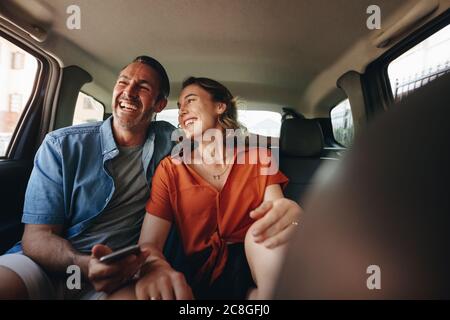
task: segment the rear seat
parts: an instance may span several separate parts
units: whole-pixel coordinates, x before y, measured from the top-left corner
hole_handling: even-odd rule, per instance
[[[289,183],[284,191],[286,197],[300,203],[302,202],[305,192],[311,185],[314,174],[319,166],[325,162],[338,161],[335,158],[325,157],[324,150],[324,139],[321,127],[317,120],[311,119],[294,118],[284,120],[281,127],[280,138],[280,169],[289,179]]]

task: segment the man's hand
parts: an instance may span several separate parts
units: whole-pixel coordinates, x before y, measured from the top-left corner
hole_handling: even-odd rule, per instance
[[[174,270],[167,262],[162,259],[158,259],[147,263],[146,262],[141,271],[141,277],[137,282],[135,288],[135,293],[138,300],[189,300],[193,299],[193,294],[191,289],[187,283],[183,274]]]
[[[99,261],[102,256],[112,253],[112,251],[109,247],[99,244],[93,247],[91,256],[89,262],[88,278],[94,287],[96,291],[103,291],[107,293],[110,293],[117,289],[133,277],[138,271],[150,253],[150,251],[145,248],[141,248],[141,253],[137,255],[133,254],[115,262],[107,264]]]
[[[286,243],[289,239],[298,225],[302,211],[301,207],[295,202],[286,198],[282,198],[271,201],[265,201],[256,209],[250,212],[250,217],[257,220],[253,225],[253,235],[257,243],[261,243],[268,248],[273,248]]]

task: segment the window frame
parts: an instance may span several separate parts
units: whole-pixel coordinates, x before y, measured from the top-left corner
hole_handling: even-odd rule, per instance
[[[363,92],[368,118],[370,119],[380,112],[383,112],[393,107],[396,103],[394,98],[388,73],[389,64],[397,58],[415,46],[443,28],[450,24],[450,8],[437,17],[422,26],[400,41],[382,55],[377,59],[367,66],[366,72],[362,76],[362,82]]]
[[[26,122],[32,115],[33,111],[37,111],[36,108],[44,101],[46,93],[43,89],[46,85],[50,76],[50,64],[47,58],[37,50],[34,50],[33,46],[27,45],[27,41],[16,37],[0,29],[0,37],[13,44],[34,57],[37,61],[37,68],[35,77],[30,96],[28,98],[21,113],[10,140],[4,155],[0,155],[0,161],[13,160],[19,160],[24,158],[17,146],[20,144],[22,135],[27,127]],[[43,115],[44,110],[41,110],[42,114]]]

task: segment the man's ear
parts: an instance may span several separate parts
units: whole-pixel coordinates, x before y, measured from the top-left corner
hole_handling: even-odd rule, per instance
[[[224,113],[225,112],[227,107],[225,103],[220,102],[216,104],[217,109],[217,113],[220,115]]]
[[[155,112],[158,113],[162,111],[167,105],[168,102],[166,98],[161,98],[157,101],[156,105]]]

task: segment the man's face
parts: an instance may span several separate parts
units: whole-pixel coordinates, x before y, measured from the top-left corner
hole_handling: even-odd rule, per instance
[[[123,129],[131,131],[136,130],[146,130],[154,112],[159,112],[167,105],[167,100],[163,98],[157,100],[159,93],[159,77],[155,70],[145,64],[138,62],[133,62],[121,71],[114,88],[112,101],[113,121],[117,128]]]

